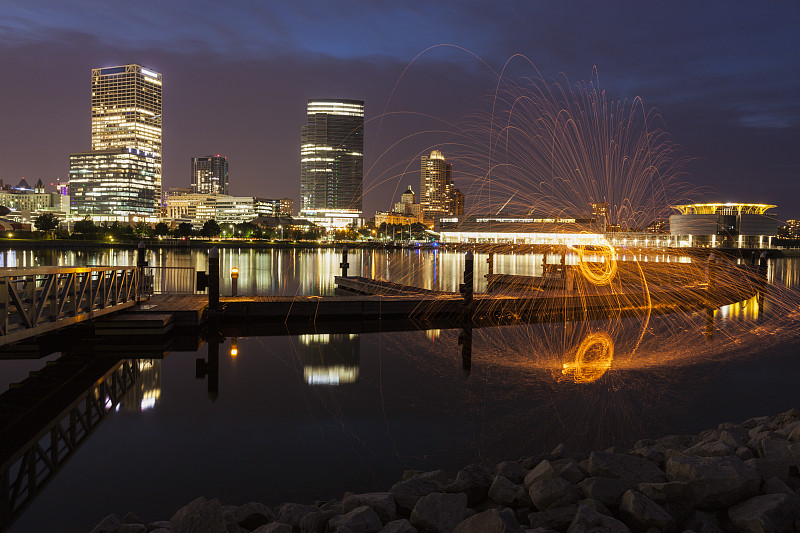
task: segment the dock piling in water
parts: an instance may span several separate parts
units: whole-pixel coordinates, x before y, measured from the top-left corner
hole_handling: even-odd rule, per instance
[[[342,277],[347,277],[347,271],[349,266],[348,259],[348,248],[345,244],[342,249],[342,260],[340,264],[340,268],[342,269]]]
[[[208,276],[208,293],[209,309],[215,311],[219,310],[219,250],[217,247],[213,247],[209,252],[208,257],[208,263],[209,267]]]

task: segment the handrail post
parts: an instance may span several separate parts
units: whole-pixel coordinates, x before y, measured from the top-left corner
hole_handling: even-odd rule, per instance
[[[142,294],[144,290],[144,269],[147,264],[145,260],[145,246],[144,241],[140,241],[137,248],[137,257],[138,277],[139,277],[137,286],[138,288],[136,296],[136,302],[138,306],[141,302]]]

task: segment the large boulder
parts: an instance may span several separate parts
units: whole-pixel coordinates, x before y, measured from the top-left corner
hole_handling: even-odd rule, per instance
[[[228,529],[222,513],[222,508],[219,500],[215,499],[208,501],[205,498],[201,497],[194,500],[177,511],[170,520],[172,533],[227,533]]]
[[[391,522],[387,524],[381,529],[379,533],[418,533],[417,529],[406,519],[399,519]]]
[[[673,481],[675,482],[639,484],[637,488],[638,492],[649,498],[660,506],[678,521],[684,521],[690,517],[695,506],[694,497],[690,487],[689,483],[685,482]]]
[[[541,528],[550,528],[560,531],[564,531],[572,522],[578,510],[578,506],[574,504],[570,505],[550,508],[545,511],[530,513],[528,516],[528,521],[532,529]]]
[[[579,487],[585,496],[599,501],[604,505],[615,508],[618,507],[620,499],[625,492],[631,488],[631,487],[626,481],[605,477],[590,477],[580,482]]]
[[[450,493],[463,493],[467,495],[469,505],[474,506],[487,498],[489,490],[494,478],[493,469],[481,464],[472,464],[459,471],[455,480],[452,484],[448,485],[445,490]]]
[[[383,527],[379,517],[373,509],[365,505],[356,508],[345,514],[331,518],[328,523],[328,530],[334,533],[341,530],[354,533],[378,533]]]
[[[235,508],[232,512],[233,519],[239,526],[250,531],[267,524],[272,520],[272,512],[270,508],[262,503],[254,502],[250,502]]]
[[[100,523],[92,529],[90,533],[112,533],[121,525],[121,521],[119,519],[116,514],[111,514],[102,519]]]
[[[251,533],[293,533],[293,528],[287,524],[278,522],[274,522],[272,523],[260,526]]]
[[[714,440],[710,441],[703,441],[687,449],[683,453],[689,455],[693,455],[707,457],[722,457],[732,455],[736,455],[736,447],[719,440]]]
[[[516,484],[521,484],[523,481],[527,471],[518,461],[503,461],[498,464],[495,471],[495,475],[499,475],[504,477]]]
[[[661,507],[649,498],[638,492],[633,490],[628,490],[623,496],[620,503],[619,514],[623,521],[637,531],[646,531],[652,528],[662,532],[674,532],[676,528],[675,520]]]
[[[602,452],[593,452],[589,458],[588,466],[590,476],[597,477],[606,477],[620,479],[635,487],[639,483],[654,483],[666,481],[665,473],[654,463],[650,460],[635,456]]]
[[[604,515],[585,505],[580,505],[573,520],[570,524],[567,533],[596,533],[600,532],[611,533],[630,533],[629,528],[622,522],[610,516]]]
[[[576,487],[561,477],[554,479],[541,479],[535,482],[529,489],[529,495],[533,503],[538,510],[544,511],[552,507],[559,507],[575,503],[582,498]]]
[[[785,493],[755,496],[730,508],[727,513],[732,526],[738,531],[744,533],[785,532],[800,531],[800,509],[795,500]]]
[[[520,526],[513,512],[508,509],[502,510],[490,509],[466,519],[456,526],[452,533],[518,533]]]
[[[500,475],[496,475],[494,480],[489,490],[488,495],[491,500],[499,504],[510,507],[518,507],[529,506],[531,502],[528,492],[521,486]]]
[[[396,506],[394,496],[389,492],[376,492],[374,493],[369,493],[349,495],[343,498],[342,503],[342,509],[343,513],[347,513],[360,506],[365,505],[373,509],[379,517],[383,524],[387,524],[395,519],[396,513]]]
[[[541,479],[551,479],[561,477],[557,469],[546,459],[539,463],[525,476],[523,485],[526,489],[530,489],[532,484]]]
[[[764,481],[772,477],[777,477],[785,481],[788,479],[789,473],[789,465],[780,459],[774,458],[764,458],[756,457],[745,461],[745,464],[755,469],[763,481]]]
[[[287,524],[294,528],[298,526],[301,520],[307,515],[311,513],[316,513],[321,510],[317,507],[312,505],[308,505],[297,503],[283,503],[276,511],[278,517],[276,521]]]
[[[411,512],[420,498],[429,494],[443,490],[449,483],[445,472],[441,470],[431,472],[417,473],[412,475],[402,480],[391,487],[390,492],[394,498],[398,510],[407,513]]]
[[[761,479],[757,472],[743,462],[737,456],[719,457],[700,457],[687,455],[672,450],[668,455],[666,466],[666,473],[668,481],[681,481],[689,483],[692,495],[699,509],[713,509],[727,507],[757,494],[760,487]]]
[[[411,524],[419,530],[434,533],[448,533],[466,518],[467,508],[467,495],[463,493],[456,494],[446,493],[433,493],[419,499],[411,515]]]

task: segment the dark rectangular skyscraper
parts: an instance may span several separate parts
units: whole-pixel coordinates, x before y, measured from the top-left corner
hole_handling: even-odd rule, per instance
[[[192,165],[191,188],[193,193],[212,194],[228,194],[229,165],[226,157],[218,155],[214,156],[209,155],[205,157],[192,158]]]
[[[301,142],[301,201],[303,210],[324,210],[337,209],[362,210],[364,125],[364,102],[357,100],[325,99],[309,99],[307,105],[307,124],[302,127]]]

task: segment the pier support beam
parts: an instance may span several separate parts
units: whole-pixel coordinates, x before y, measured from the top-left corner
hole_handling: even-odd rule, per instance
[[[208,293],[209,309],[215,311],[219,311],[219,272],[219,250],[217,247],[213,247],[209,252],[208,259]]]
[[[144,269],[147,265],[145,258],[146,249],[144,241],[140,241],[137,248],[138,284],[137,282],[136,301],[137,305],[141,304],[144,288]]]

